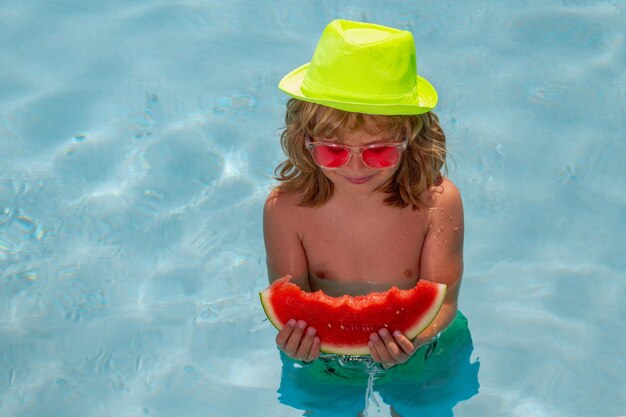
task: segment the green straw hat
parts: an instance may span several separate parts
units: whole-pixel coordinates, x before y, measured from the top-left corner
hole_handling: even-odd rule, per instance
[[[311,62],[303,65],[288,73],[279,83],[279,88],[289,95],[297,99],[351,112],[386,115],[405,115],[425,113],[433,109],[437,102],[437,93],[431,84],[425,79],[417,75],[416,55],[413,37],[410,32],[373,24],[343,20],[334,20],[325,29],[319,41]]]

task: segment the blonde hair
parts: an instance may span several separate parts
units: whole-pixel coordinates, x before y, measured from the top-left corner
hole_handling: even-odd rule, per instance
[[[404,207],[410,205],[414,208],[419,208],[425,205],[419,200],[422,193],[441,179],[441,169],[445,167],[446,150],[444,133],[439,124],[438,117],[432,112],[416,115],[381,116],[347,112],[316,104],[291,98],[286,104],[285,127],[281,135],[281,145],[288,158],[275,168],[275,179],[282,183],[276,188],[280,192],[301,194],[300,205],[310,207],[322,206],[333,196],[333,184],[315,163],[305,145],[306,137],[337,137],[340,142],[346,130],[353,132],[364,127],[371,120],[375,127],[390,134],[389,139],[396,141],[408,140],[407,149],[403,152],[399,166],[393,176],[377,190],[388,194],[384,201],[387,206]]]

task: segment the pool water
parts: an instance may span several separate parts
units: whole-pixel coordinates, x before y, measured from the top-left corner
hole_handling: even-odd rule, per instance
[[[466,213],[465,271],[459,307],[468,318],[473,344],[466,345],[462,362],[475,372],[465,379],[452,364],[447,372],[458,379],[460,389],[477,388],[469,395],[449,402],[443,388],[412,411],[404,402],[403,415],[616,417],[626,415],[626,302],[626,70],[626,7],[622,1],[398,1],[389,4],[375,1],[261,2],[250,1],[37,1],[0,3],[0,415],[10,417],[87,416],[300,416],[307,412],[291,379],[287,378],[273,339],[276,332],[265,319],[256,294],[267,285],[260,212],[272,184],[272,170],[282,157],[277,134],[286,98],[275,86],[284,73],[309,60],[323,27],[334,18],[363,20],[411,30],[415,34],[419,71],[439,90],[438,112],[450,143],[449,175],[462,191]],[[399,388],[387,396],[375,384],[350,393],[368,416],[390,416],[395,399],[411,394]],[[286,389],[297,397],[289,404],[281,394]]]

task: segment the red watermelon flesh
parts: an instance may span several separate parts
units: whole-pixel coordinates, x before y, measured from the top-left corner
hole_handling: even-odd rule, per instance
[[[415,287],[409,290],[400,290],[394,287],[385,292],[373,292],[367,295],[353,296],[331,297],[320,291],[311,293],[303,291],[295,284],[290,282],[290,276],[286,276],[275,281],[267,288],[260,293],[261,302],[267,316],[274,326],[280,330],[290,319],[303,320],[310,326],[315,328],[321,343],[321,352],[349,355],[369,355],[368,343],[370,334],[384,327],[391,333],[398,329],[411,340],[424,330],[436,316],[444,300],[446,289],[446,285],[423,280],[419,281]]]

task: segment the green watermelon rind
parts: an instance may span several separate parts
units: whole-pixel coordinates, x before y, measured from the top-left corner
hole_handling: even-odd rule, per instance
[[[415,338],[429,326],[438,314],[443,304],[447,288],[445,284],[430,282],[437,286],[437,291],[436,296],[432,302],[430,307],[422,316],[420,320],[404,332],[407,338],[411,340]],[[367,344],[361,345],[332,344],[327,342],[321,341],[320,351],[325,353],[358,356],[362,356],[369,355],[369,349]],[[259,293],[261,304],[266,315],[274,327],[280,331],[286,323],[281,323],[273,309],[269,300],[271,293],[271,286]],[[383,293],[372,293],[366,296],[359,296],[359,298],[375,295],[382,295],[386,297],[392,289]],[[287,276],[280,279],[289,281],[290,277]],[[351,296],[344,296],[340,298],[351,298]],[[412,290],[397,290],[400,291],[414,291]]]

